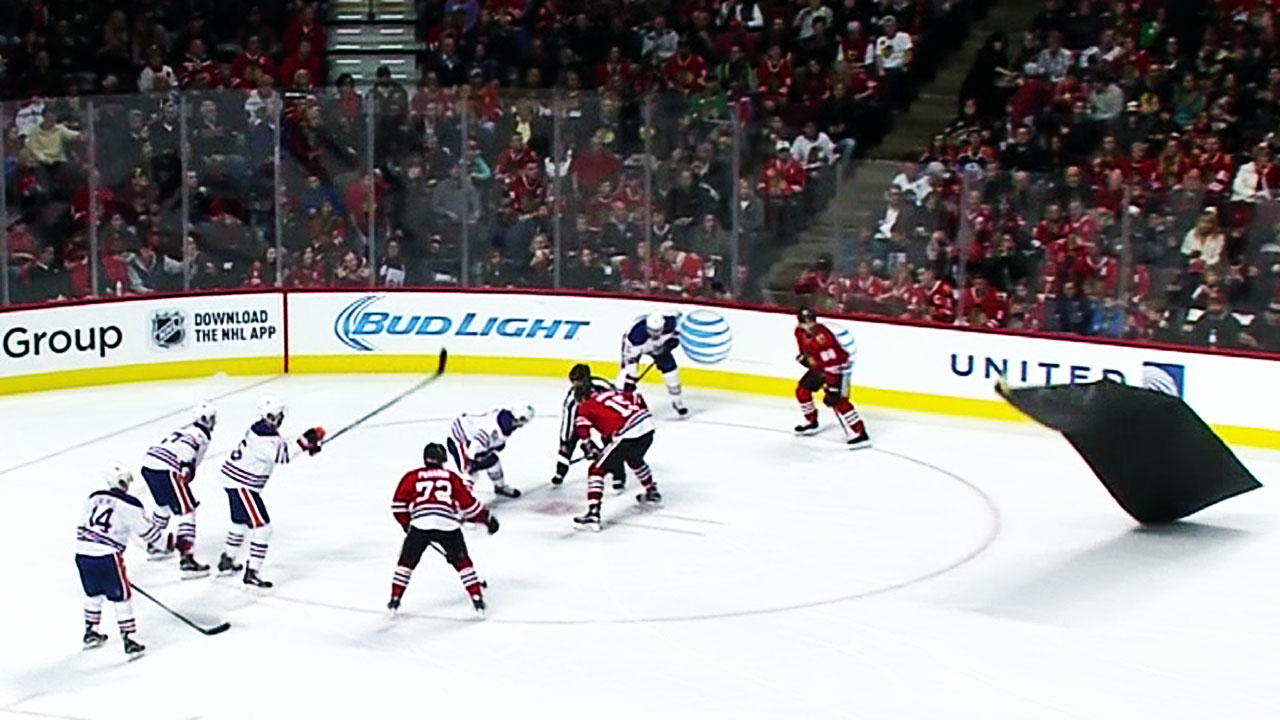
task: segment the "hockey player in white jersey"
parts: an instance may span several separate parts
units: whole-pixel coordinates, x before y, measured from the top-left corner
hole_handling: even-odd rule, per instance
[[[682,399],[682,387],[673,353],[680,343],[677,326],[680,315],[654,312],[636,319],[623,336],[618,384],[624,392],[635,391],[639,378],[638,365],[643,356],[648,355],[662,375],[674,409],[682,417],[689,413]]]
[[[285,406],[281,400],[269,395],[258,404],[259,420],[251,426],[240,443],[222,466],[224,485],[229,501],[232,529],[228,531],[225,547],[218,564],[219,574],[237,573],[242,567],[236,560],[247,534],[250,542],[249,555],[243,578],[245,585],[268,588],[274,584],[261,578],[259,574],[264,561],[271,533],[270,518],[261,494],[276,465],[290,462],[304,452],[313,455],[320,453],[325,432],[321,427],[310,428],[300,436],[287,439],[278,432],[285,418]]]
[[[177,516],[178,522],[175,545],[180,555],[180,568],[184,579],[203,577],[209,573],[209,566],[198,562],[193,555],[196,531],[195,512],[197,504],[190,488],[197,469],[207,450],[216,421],[216,411],[210,403],[201,401],[192,411],[191,422],[170,433],[149,448],[143,459],[141,473],[156,504],[152,520],[163,536],[172,516]],[[157,542],[148,546],[148,552],[155,558],[166,557],[171,551]]]
[[[505,448],[507,439],[518,429],[529,423],[535,414],[531,406],[522,404],[509,408],[501,408],[482,413],[464,413],[454,420],[445,445],[460,475],[467,480],[469,486],[474,487],[475,475],[483,471],[487,474],[493,484],[495,494],[510,498],[519,498],[520,490],[506,485],[503,468],[497,454]]]
[[[161,528],[148,521],[141,501],[128,493],[133,477],[132,473],[120,464],[112,464],[103,472],[106,488],[91,493],[84,507],[77,531],[75,560],[86,599],[84,607],[85,630],[83,638],[84,649],[97,648],[106,642],[107,635],[98,631],[104,600],[112,601],[127,657],[132,659],[140,656],[146,648],[131,637],[137,630],[131,602],[131,588],[122,557],[130,538],[136,535],[145,543],[152,543],[161,536]]]

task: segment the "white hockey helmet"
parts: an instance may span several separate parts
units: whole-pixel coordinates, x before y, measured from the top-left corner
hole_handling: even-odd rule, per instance
[[[532,420],[535,414],[534,408],[528,404],[517,404],[510,408],[515,423],[515,427],[518,428],[525,426]]]
[[[662,312],[654,311],[649,314],[646,318],[646,326],[650,334],[655,336],[661,333],[665,327],[666,321],[666,317]]]
[[[276,396],[269,395],[262,398],[259,402],[257,408],[258,414],[260,418],[270,423],[275,427],[279,427],[283,422],[286,408],[282,400]]]
[[[212,431],[216,423],[217,415],[216,409],[209,401],[201,400],[196,403],[193,408],[191,414],[192,422],[203,426]]]
[[[133,475],[131,471],[121,463],[113,462],[103,469],[102,474],[102,478],[107,488],[113,490],[128,491],[133,481]]]

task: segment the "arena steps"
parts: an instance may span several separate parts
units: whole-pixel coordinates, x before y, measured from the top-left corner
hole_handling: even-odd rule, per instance
[[[360,85],[373,83],[378,66],[390,67],[393,80],[408,84],[416,82],[418,75],[416,55],[425,49],[416,36],[415,25],[418,16],[412,0],[339,0],[330,5],[328,14],[329,50],[327,57],[332,78],[349,72]]]

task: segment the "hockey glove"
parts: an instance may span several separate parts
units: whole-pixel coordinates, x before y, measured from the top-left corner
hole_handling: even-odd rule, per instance
[[[487,470],[498,464],[499,459],[496,452],[489,451],[480,454],[473,458],[468,471],[473,472]]]
[[[796,357],[797,362],[808,369],[811,365],[808,358],[804,353],[799,353]]]
[[[489,534],[492,535],[497,533],[500,527],[498,519],[491,514],[486,521],[485,525]]]
[[[597,460],[600,456],[601,448],[595,444],[592,440],[588,439],[581,443],[584,455],[588,460],[593,461]]]
[[[316,426],[307,430],[303,434],[303,438],[306,442],[306,449],[309,454],[313,455],[317,454],[321,451],[323,439],[327,432],[321,427]]]

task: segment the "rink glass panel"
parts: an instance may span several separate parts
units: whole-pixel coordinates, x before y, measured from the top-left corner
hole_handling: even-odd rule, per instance
[[[802,128],[724,95],[704,99],[623,87],[601,92],[505,89],[481,83],[442,89],[427,82],[414,86],[236,90],[55,99],[4,104],[3,255],[8,259],[0,293],[4,305],[145,294],[254,288],[491,287],[617,292],[672,298],[725,300],[969,326],[1265,351],[1280,341],[1280,313],[1268,313],[1276,276],[1276,201],[1235,196],[1231,187],[1193,182],[1163,193],[1113,173],[1081,177],[1004,171],[996,162],[897,163],[855,159],[839,144],[834,155],[795,149]],[[953,312],[938,312],[920,300],[925,267],[953,288]],[[988,289],[1001,297],[988,305],[979,296]]]

